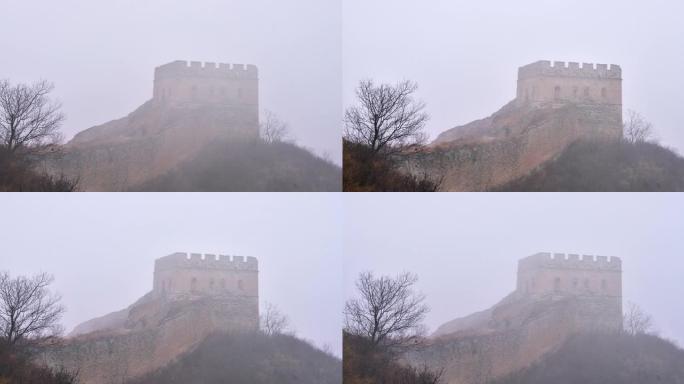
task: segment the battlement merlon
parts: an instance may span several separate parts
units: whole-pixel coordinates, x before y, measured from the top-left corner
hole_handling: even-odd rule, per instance
[[[518,270],[541,269],[566,269],[589,270],[596,270],[617,272],[621,272],[622,268],[622,263],[619,257],[598,256],[573,254],[553,253],[538,253],[519,260],[518,266]]]
[[[258,272],[258,261],[256,257],[251,257],[208,254],[178,252],[155,260],[155,272],[164,270],[185,269],[229,270],[238,271],[249,271]]]
[[[196,61],[175,61],[155,68],[155,79],[172,78],[182,78],[186,77],[195,78],[199,77],[210,78],[258,79],[258,69],[255,65],[233,64],[208,62],[204,63]]]
[[[622,80],[622,71],[620,66],[613,64],[609,65],[605,64],[580,63],[576,62],[562,62],[539,61],[520,67],[518,73],[518,80],[540,77],[565,77]]]

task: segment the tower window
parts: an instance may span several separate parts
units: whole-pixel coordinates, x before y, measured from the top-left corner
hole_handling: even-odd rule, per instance
[[[195,292],[197,289],[197,279],[193,277],[191,280],[191,283],[190,288],[192,292]]]
[[[225,279],[221,279],[220,283],[220,287],[222,290],[225,289]]]
[[[214,281],[215,280],[211,279],[209,285],[210,290],[213,290],[214,288]]]
[[[590,89],[589,87],[585,87],[584,90],[584,96],[586,97],[590,97]]]
[[[244,285],[242,280],[239,280],[238,283],[238,289],[242,291],[244,290]]]
[[[560,291],[561,289],[561,279],[558,277],[556,277],[554,281],[554,290],[556,291]]]
[[[605,279],[601,281],[601,287],[603,291],[604,289],[604,292],[607,288],[607,284]]]
[[[556,100],[560,99],[561,95],[561,88],[560,86],[556,86],[554,90],[554,97]]]
[[[607,98],[607,90],[605,87],[601,89],[601,94],[603,99]]]
[[[589,289],[590,288],[590,284],[589,279],[585,279],[584,282],[584,287],[585,289]]]

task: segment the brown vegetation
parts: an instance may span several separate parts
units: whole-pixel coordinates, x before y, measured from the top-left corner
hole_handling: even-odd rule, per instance
[[[344,346],[343,357],[343,375],[345,384],[382,384],[386,383],[399,384],[440,384],[442,373],[430,371],[427,367],[419,368],[400,364],[392,353],[384,349],[378,349],[369,339],[344,332],[343,337]]]
[[[352,143],[344,139],[343,154],[343,187],[345,192],[435,192],[439,190],[441,181],[435,180],[426,174],[421,177],[401,173],[388,155],[375,153],[368,147],[362,144]]]
[[[32,363],[30,355],[25,351],[10,347],[4,340],[0,340],[0,384],[76,384],[78,375],[76,372],[72,372],[62,369],[54,371],[50,369],[38,366]]]
[[[0,192],[71,192],[76,191],[78,182],[63,176],[52,176],[38,172],[33,166],[33,164],[28,155],[17,152],[10,151],[0,146]]]

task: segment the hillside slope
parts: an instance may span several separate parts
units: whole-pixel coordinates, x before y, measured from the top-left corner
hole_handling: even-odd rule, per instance
[[[241,384],[342,384],[342,364],[340,360],[315,348],[306,342],[289,335],[279,335],[269,336],[259,333],[249,334],[215,335],[208,338],[192,351],[182,356],[175,362],[149,375],[128,383],[129,384],[159,384],[176,383],[215,384],[224,383]]]
[[[258,121],[242,108],[215,104],[169,105],[152,100],[145,103],[127,116],[80,132],[67,145],[50,148],[39,157],[38,170],[54,176],[64,175],[70,179],[79,180],[78,189],[86,191],[341,191],[341,171],[338,167],[291,143],[267,143],[260,139]]]
[[[589,142],[581,141],[572,144],[555,158],[542,164],[529,174],[493,189],[499,191],[684,191],[684,158],[670,150],[653,143],[631,143],[615,141],[603,142]]]
[[[222,140],[209,144],[193,158],[183,162],[166,173],[142,183],[129,187],[133,191],[329,191],[336,192],[342,189],[342,172],[339,166],[325,160],[302,148],[290,143],[279,142],[269,143],[260,140],[250,143],[236,143],[229,140]]]
[[[496,381],[490,384],[572,384],[576,383],[591,384],[648,384],[664,383],[677,384],[684,383],[684,351],[671,343],[655,336],[645,335],[632,336],[621,334],[585,334],[572,337],[557,350],[546,355],[542,360],[528,368]]]

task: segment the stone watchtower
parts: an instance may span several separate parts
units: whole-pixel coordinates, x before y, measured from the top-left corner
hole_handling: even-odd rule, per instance
[[[563,62],[539,61],[519,68],[518,75],[517,96],[516,101],[519,106],[550,106],[556,108],[569,105],[576,106],[582,111],[586,112],[588,120],[601,116],[600,126],[596,128],[603,136],[622,138],[622,69],[617,65],[595,64],[571,62],[567,63]]]
[[[153,99],[158,102],[177,105],[182,104],[221,104],[227,106],[250,108],[258,107],[258,69],[255,65],[205,63],[199,62],[175,61],[155,68]]]
[[[182,61],[175,61],[155,68],[153,98],[153,103],[158,106],[186,110],[201,109],[199,115],[208,121],[201,120],[203,125],[211,124],[216,121],[221,121],[223,125],[235,126],[238,131],[251,137],[258,137],[259,125],[259,91],[258,68],[253,65],[215,63],[209,62],[204,63],[195,61],[190,62]]]
[[[240,296],[252,298],[258,302],[258,261],[255,257],[229,256],[224,255],[175,253],[155,260],[155,264],[153,290],[154,296],[175,299],[191,298],[198,296]]]
[[[622,266],[621,259],[617,257],[596,256],[569,254],[538,253],[522,259],[518,263],[517,285],[516,292],[518,297],[534,300],[549,299],[556,300],[571,299],[576,305],[577,310],[575,314],[578,325],[592,329],[598,328],[607,329],[622,329]]]

